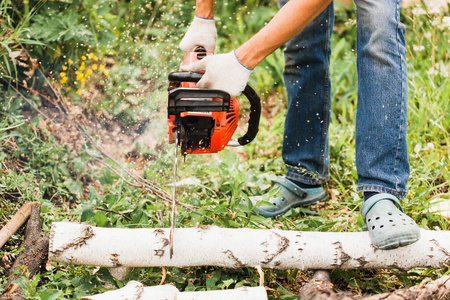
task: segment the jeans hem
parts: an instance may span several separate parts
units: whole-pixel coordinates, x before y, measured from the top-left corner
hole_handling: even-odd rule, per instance
[[[400,198],[404,198],[408,195],[406,190],[397,190],[378,185],[375,185],[365,184],[363,185],[358,185],[358,192],[369,192],[388,193],[393,195],[396,197]]]
[[[321,185],[327,182],[328,179],[327,176],[323,176],[311,171],[304,168],[286,165],[288,171],[286,175],[286,178],[292,180],[311,185]]]

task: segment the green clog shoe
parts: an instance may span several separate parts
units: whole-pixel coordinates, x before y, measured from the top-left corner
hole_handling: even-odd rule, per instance
[[[254,207],[262,217],[271,218],[285,214],[289,209],[302,206],[309,206],[321,201],[326,201],[326,195],[323,187],[311,188],[301,188],[286,178],[282,177],[278,177],[275,182],[273,189],[278,189],[277,193],[267,201],[275,206],[256,206]],[[263,196],[253,196],[249,198],[255,206],[259,201],[263,200]]]
[[[373,196],[366,200],[362,206],[361,213],[368,231],[369,231],[371,241],[374,247],[385,250],[393,249],[409,245],[419,240],[420,238],[420,230],[415,221],[405,214],[399,200],[393,195],[385,193],[381,193]]]

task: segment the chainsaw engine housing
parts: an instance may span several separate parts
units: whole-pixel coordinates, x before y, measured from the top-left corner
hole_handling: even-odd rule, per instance
[[[215,96],[216,90],[204,90],[196,89],[196,82],[186,81],[182,81],[184,78],[175,78],[176,81],[171,81],[169,86],[168,121],[168,131],[169,143],[174,143],[176,139],[175,136],[178,131],[181,150],[183,154],[210,153],[216,153],[224,149],[232,137],[237,127],[239,115],[239,103],[238,98],[230,99],[225,96],[221,98]],[[203,52],[193,52],[186,55],[183,61],[182,66],[191,64],[198,61],[206,56],[212,54]]]

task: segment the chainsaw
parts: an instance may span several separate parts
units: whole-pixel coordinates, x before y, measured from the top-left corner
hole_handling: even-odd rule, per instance
[[[236,139],[232,138],[238,126],[239,112],[239,98],[230,99],[230,94],[222,90],[196,88],[196,84],[202,77],[204,73],[186,72],[173,72],[169,74],[168,103],[168,138],[169,144],[175,143],[174,181],[173,186],[172,221],[170,236],[170,258],[173,253],[173,233],[174,229],[176,176],[178,149],[179,147],[184,158],[187,154],[216,153],[222,150],[227,146],[237,146],[249,144],[255,137],[258,131],[261,111],[260,98],[248,84],[242,93],[248,100],[250,104],[250,111],[247,132],[242,136]],[[209,55],[203,47],[197,47],[194,51],[186,55],[181,65],[189,65],[198,61]]]

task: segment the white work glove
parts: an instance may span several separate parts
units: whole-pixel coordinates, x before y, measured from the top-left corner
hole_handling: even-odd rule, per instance
[[[201,46],[205,48],[208,53],[214,53],[216,45],[216,41],[217,33],[214,19],[208,19],[202,18],[195,16],[190,26],[178,47],[186,54],[193,52],[196,47]]]
[[[244,89],[253,70],[249,69],[239,62],[234,51],[226,54],[212,55],[207,56],[195,63],[181,67],[181,71],[187,71],[196,72],[205,71],[205,73],[200,81],[196,85],[197,88],[213,89],[217,89],[225,91],[230,94],[231,99],[232,99],[241,94]]]

